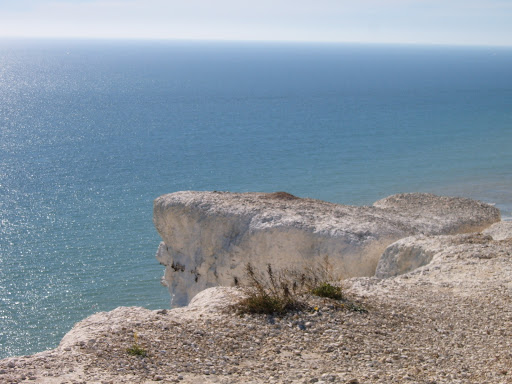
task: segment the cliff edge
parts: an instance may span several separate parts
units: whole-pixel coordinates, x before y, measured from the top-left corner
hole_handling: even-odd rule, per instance
[[[480,231],[501,219],[499,210],[487,204],[465,198],[445,197],[422,193],[398,194],[378,201],[371,206],[359,207],[335,204],[307,198],[299,198],[284,192],[270,193],[243,193],[183,191],[161,196],[154,201],[154,224],[162,239],[156,257],[166,268],[164,280],[169,289],[173,306],[186,305],[198,292],[213,286],[231,286],[242,277],[245,265],[250,261],[256,268],[263,268],[269,263],[278,268],[319,263],[327,255],[334,268],[334,273],[342,277],[371,276],[375,273],[378,261],[388,245],[402,238],[415,235],[445,235]]]

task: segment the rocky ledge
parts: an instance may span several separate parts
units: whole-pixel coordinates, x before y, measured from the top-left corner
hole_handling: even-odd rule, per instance
[[[403,275],[382,279],[371,277],[351,278],[343,282],[345,295],[365,310],[355,311],[328,300],[312,297],[308,298],[311,309],[279,317],[256,315],[240,317],[229,307],[238,300],[239,291],[235,288],[217,287],[203,291],[186,307],[169,310],[152,311],[140,308],[119,308],[110,312],[96,314],[77,324],[56,349],[31,356],[11,358],[0,361],[0,383],[34,382],[43,384],[84,383],[318,383],[512,383],[512,238],[494,240],[490,235],[471,234],[437,237],[423,236],[408,239],[406,243],[431,255],[430,263]],[[136,344],[145,352],[145,356],[133,356],[127,350]]]
[[[402,238],[415,235],[446,235],[479,231],[500,220],[499,210],[489,205],[465,198],[445,197],[422,193],[398,194],[378,201],[371,206],[358,207],[335,204],[312,199],[299,198],[284,192],[270,193],[242,193],[184,191],[161,196],[154,201],[154,223],[163,240],[157,252],[157,259],[166,266],[164,281],[169,288],[173,306],[186,305],[198,292],[213,286],[233,286],[236,281],[242,278],[245,265],[250,262],[257,268],[263,268],[269,263],[278,268],[318,263],[327,255],[334,268],[334,274],[343,277],[372,276],[375,272],[379,259],[388,245]]]

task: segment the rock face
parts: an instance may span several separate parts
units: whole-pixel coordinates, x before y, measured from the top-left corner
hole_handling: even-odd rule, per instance
[[[400,194],[378,201],[372,206],[359,207],[339,205],[312,199],[302,199],[283,192],[270,194],[258,193],[196,192],[187,191],[164,195],[154,201],[154,223],[163,240],[157,251],[157,258],[166,268],[164,282],[168,285],[173,306],[186,305],[195,294],[209,287],[220,285],[230,286],[243,277],[245,264],[250,262],[259,269],[270,263],[277,268],[299,267],[304,264],[318,263],[327,255],[334,268],[334,273],[343,277],[370,276],[374,274],[379,258],[388,245],[406,236],[449,234],[479,231],[500,220],[499,210],[487,204],[463,198],[440,197],[430,194]]]
[[[457,253],[457,254],[468,253],[468,249],[474,246],[475,244],[491,246],[493,240],[491,236],[476,233],[470,234],[439,236],[414,236],[401,239],[387,247],[380,259],[377,266],[375,276],[379,278],[388,278],[404,274],[426,265],[430,263],[436,255],[448,252]]]
[[[415,269],[430,263],[435,255],[448,252],[467,253],[468,247],[472,247],[475,244],[485,244],[487,253],[491,253],[493,247],[501,241],[512,239],[512,222],[506,222],[502,221],[494,224],[482,231],[482,234],[474,233],[474,234],[451,236],[414,236],[401,239],[387,247],[380,259],[377,266],[375,276],[379,278],[386,278],[396,276],[407,273]]]
[[[379,278],[386,278],[403,274],[430,263],[435,253],[439,251],[442,246],[441,236],[431,237],[408,237],[397,241],[386,248],[377,265],[375,276]]]

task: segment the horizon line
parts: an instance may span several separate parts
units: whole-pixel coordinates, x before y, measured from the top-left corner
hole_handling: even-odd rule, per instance
[[[126,41],[171,42],[190,42],[219,43],[264,43],[287,44],[331,44],[364,45],[382,45],[405,46],[420,46],[443,47],[463,47],[486,48],[512,48],[512,45],[487,43],[489,44],[452,43],[448,42],[443,43],[437,42],[423,42],[375,41],[326,40],[288,40],[270,39],[272,40],[258,39],[214,38],[182,38],[164,37],[160,38],[156,37],[118,37],[109,36],[105,37],[93,36],[24,36],[0,35],[0,40],[59,40],[102,41]]]

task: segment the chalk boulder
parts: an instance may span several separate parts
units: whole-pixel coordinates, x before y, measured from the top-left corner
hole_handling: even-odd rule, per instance
[[[443,241],[443,236],[425,237],[426,236],[414,237],[414,236],[398,240],[386,248],[377,265],[375,276],[379,278],[387,278],[403,274],[430,263],[434,255],[441,250],[446,241]]]
[[[166,268],[163,281],[169,287],[172,306],[186,305],[198,292],[213,286],[230,286],[243,278],[245,263],[250,262],[257,268],[264,268],[269,262],[276,268],[286,268],[318,263],[327,255],[334,269],[334,273],[342,277],[373,276],[379,260],[386,247],[397,240],[408,236],[450,234],[479,231],[500,220],[499,210],[487,204],[463,198],[443,197],[420,193],[395,195],[379,201],[372,206],[357,207],[335,204],[317,200],[299,198],[283,192],[273,193],[249,193],[203,192],[184,191],[161,196],[154,201],[154,224],[163,241],[159,246],[156,257]]]
[[[401,239],[387,247],[378,263],[375,276],[379,278],[389,278],[408,273],[431,263],[445,261],[453,258],[464,259],[469,259],[473,258],[482,259],[490,259],[498,257],[509,257],[512,253],[512,238],[501,240],[494,240],[490,235],[479,233],[439,236],[414,236]],[[416,273],[421,273],[421,270],[417,270]]]
[[[512,221],[501,221],[492,225],[481,233],[491,236],[495,240],[501,240],[512,239]]]

